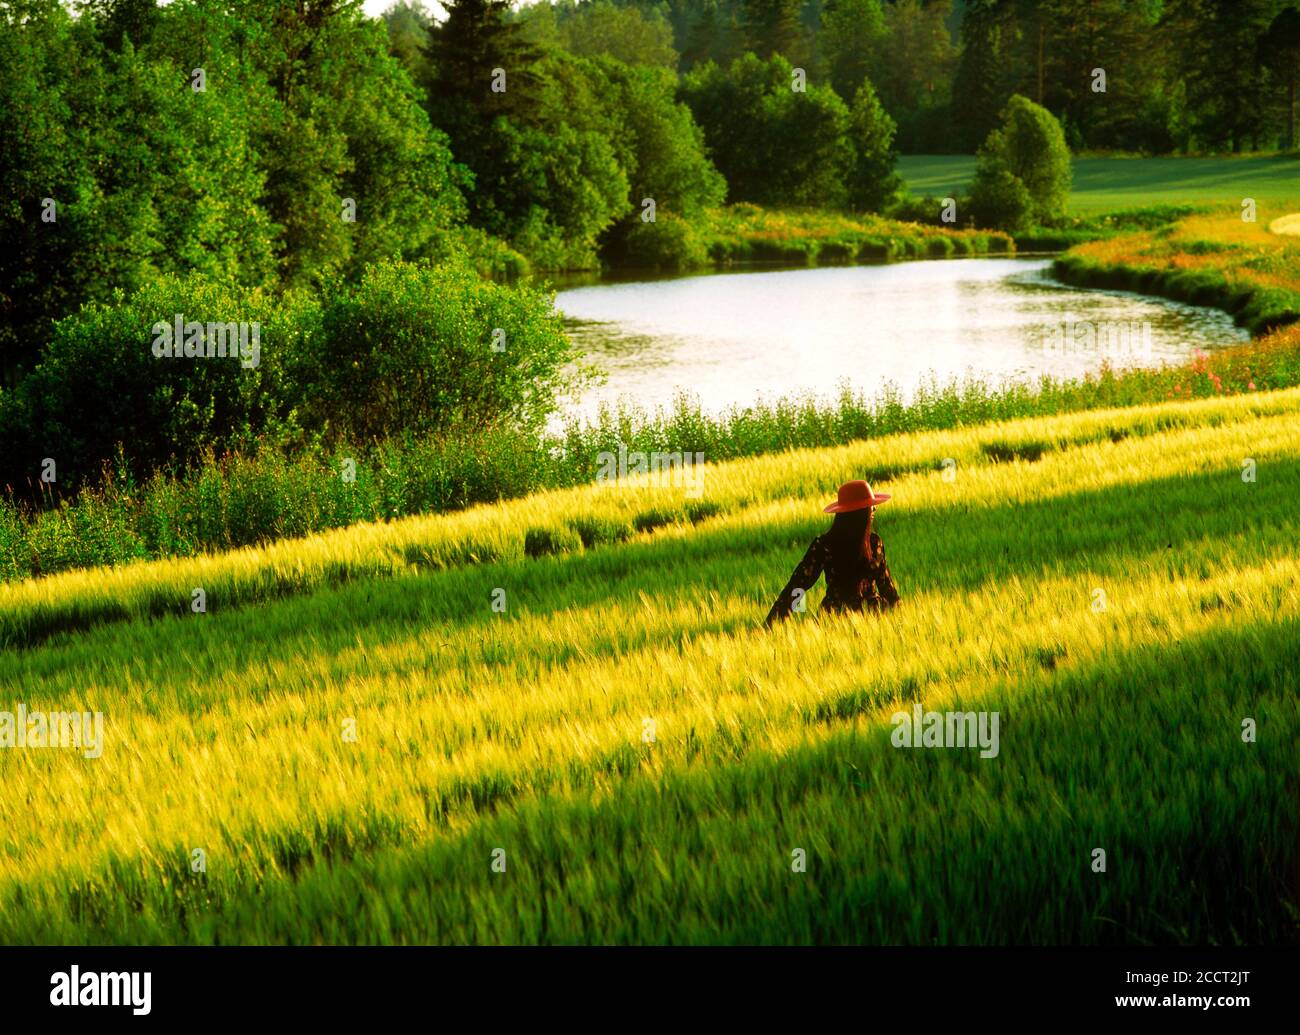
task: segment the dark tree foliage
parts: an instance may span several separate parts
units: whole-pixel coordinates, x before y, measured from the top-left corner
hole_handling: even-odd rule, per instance
[[[778,55],[764,62],[751,52],[724,69],[710,63],[689,73],[683,80],[682,94],[701,126],[717,167],[727,181],[730,200],[773,205],[819,205],[835,207],[847,203],[847,181],[855,162],[848,107],[830,87],[806,83],[803,89],[794,89],[798,74],[788,60]]]
[[[464,120],[487,121],[500,115],[526,121],[531,108],[531,96],[541,80],[534,66],[542,55],[528,41],[519,24],[507,18],[511,5],[505,0],[448,0],[446,21],[431,28],[427,53],[433,67],[431,90],[434,114],[444,126]]]
[[[1272,73],[1278,85],[1286,121],[1285,147],[1293,150],[1296,146],[1297,85],[1300,80],[1300,10],[1293,6],[1286,8],[1277,15],[1260,41],[1261,61]]]
[[[390,56],[383,27],[361,16],[359,3],[328,0],[237,0],[225,6],[182,0],[158,9],[132,0],[96,0],[74,19],[57,0],[25,0],[0,7],[0,235],[13,246],[0,251],[0,362],[9,385],[34,365],[50,332],[50,321],[121,291],[132,292],[166,273],[198,273],[233,286],[274,288],[305,284],[337,271],[356,274],[367,261],[424,254],[450,232],[464,207],[446,138],[431,126],[408,75]],[[355,204],[355,220],[343,216],[348,199]]]

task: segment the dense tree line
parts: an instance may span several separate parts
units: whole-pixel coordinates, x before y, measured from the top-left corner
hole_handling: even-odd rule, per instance
[[[466,208],[462,189],[469,175],[452,157],[445,133],[431,125],[416,88],[390,55],[383,26],[358,16],[359,0],[289,3],[272,0],[236,0],[223,4],[179,0],[161,9],[144,0],[96,0],[75,17],[57,0],[16,0],[0,7],[0,238],[0,363],[10,384],[35,361],[50,319],[136,289],[168,273],[197,273],[250,290],[307,286],[326,274],[359,272],[368,261],[435,254]]]
[[[1267,149],[1294,145],[1295,90],[1300,59],[1300,21],[1294,0],[618,0],[623,5],[670,25],[682,72],[709,61],[726,66],[748,49],[763,57],[779,54],[807,70],[810,81],[829,83],[847,103],[865,78],[870,80],[884,108],[898,126],[898,143],[903,153],[972,153],[982,143],[1012,95],[1020,94],[1050,111],[1063,124],[1070,147],[1163,153]],[[1105,71],[1104,91],[1095,71]]]
[[[1300,59],[1300,13],[1280,0],[556,0],[515,10],[504,0],[449,0],[441,22],[416,0],[400,0],[380,22],[364,17],[358,0],[89,0],[70,8],[57,0],[5,0],[0,38],[0,228],[10,245],[0,257],[0,374],[9,385],[34,362],[47,320],[170,272],[198,272],[253,289],[305,286],[384,258],[420,259],[466,249],[492,271],[584,267],[653,256],[669,248],[699,211],[726,200],[881,210],[894,196],[893,157],[899,151],[975,151],[998,123],[1010,97],[1021,94],[1057,117],[1070,147],[1151,151],[1266,148],[1293,142]]]
[[[367,303],[415,336],[442,335],[464,349],[466,328],[440,325],[415,296],[432,282],[455,292],[466,314],[482,311],[470,282],[445,273],[448,266],[492,274],[619,264],[681,266],[707,258],[699,229],[722,202],[909,212],[892,167],[899,151],[979,151],[979,175],[963,217],[1014,229],[1059,219],[1069,185],[1069,146],[1151,151],[1264,148],[1294,142],[1300,13],[1277,0],[556,0],[515,9],[505,0],[448,0],[438,20],[416,0],[401,0],[381,19],[367,18],[356,0],[0,0],[0,338],[0,481],[28,478],[50,428],[77,445],[76,472],[86,479],[132,431],[166,437],[133,446],[136,458],[193,460],[194,443],[320,442],[339,432],[377,438],[411,428],[444,431],[430,415],[451,398],[429,387],[417,416],[393,424],[391,401],[327,385],[316,356],[357,329],[343,300],[383,263]],[[252,372],[231,364],[193,378],[180,366],[139,385],[121,372],[154,370],[138,355],[142,299],[191,303],[215,323],[260,311],[296,353],[276,352]],[[543,357],[542,394],[562,364],[552,331],[535,317],[516,335]],[[99,386],[113,395],[101,421],[84,424],[78,410]],[[444,371],[458,398],[475,398],[472,363]],[[368,337],[360,353],[382,357],[383,342]],[[332,418],[311,400],[333,398]],[[433,262],[444,279],[420,279]],[[519,412],[521,394],[499,404]]]

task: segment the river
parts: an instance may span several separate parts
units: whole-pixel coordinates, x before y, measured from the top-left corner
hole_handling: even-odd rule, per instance
[[[905,262],[867,266],[735,272],[567,287],[556,298],[570,337],[609,376],[569,405],[569,413],[590,418],[601,404],[626,400],[648,409],[669,404],[679,392],[691,392],[711,414],[763,398],[807,394],[831,399],[844,383],[872,398],[890,382],[906,396],[932,378],[942,382],[970,375],[991,382],[1032,379],[1044,373],[1066,378],[1099,369],[1105,359],[1116,365],[1158,365],[1245,341],[1249,336],[1224,313],[1130,293],[1072,288],[1053,279],[1045,258],[991,258]]]

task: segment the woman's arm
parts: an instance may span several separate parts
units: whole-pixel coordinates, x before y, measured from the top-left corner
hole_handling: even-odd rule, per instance
[[[801,596],[814,586],[822,572],[825,560],[821,538],[813,541],[774,604],[765,621],[766,626],[771,626],[773,622],[786,619],[792,611],[797,592]]]
[[[873,533],[875,552],[877,562],[873,577],[874,584],[886,608],[894,607],[899,602],[899,595],[896,585],[888,568],[883,541]]]

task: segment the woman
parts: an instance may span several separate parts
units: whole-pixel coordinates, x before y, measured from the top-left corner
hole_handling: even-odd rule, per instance
[[[854,480],[843,484],[839,489],[837,502],[823,509],[835,515],[831,528],[813,541],[768,615],[766,625],[787,618],[798,600],[813,586],[824,570],[827,588],[821,607],[822,612],[880,610],[897,604],[899,594],[888,569],[882,540],[872,529],[874,507],[891,498],[889,494],[874,494],[866,481]]]

